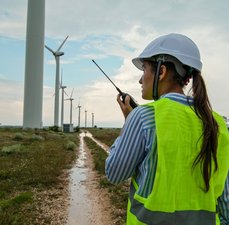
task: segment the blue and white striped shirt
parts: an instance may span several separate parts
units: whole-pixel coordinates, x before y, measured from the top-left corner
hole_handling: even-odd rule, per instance
[[[135,177],[139,187],[138,192],[140,196],[146,197],[150,194],[153,187],[157,163],[157,148],[155,128],[155,123],[154,112],[149,108],[144,106],[140,106],[131,111],[132,112],[128,115],[121,134],[110,148],[110,153],[106,161],[106,174],[111,183],[117,184],[135,175]],[[219,212],[222,225],[229,225],[229,174],[225,186],[224,194],[218,199]],[[187,101],[187,96],[175,93],[170,93],[160,97],[165,97],[186,105],[193,104],[193,98],[189,96],[189,101]]]

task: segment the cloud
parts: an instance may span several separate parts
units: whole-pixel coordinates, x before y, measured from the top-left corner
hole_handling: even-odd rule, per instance
[[[81,72],[88,72],[93,73],[93,69],[84,64],[79,64],[86,59],[99,59],[103,60],[110,59],[114,62],[114,57],[119,58],[119,64],[113,71],[111,78],[120,89],[129,93],[140,103],[144,102],[141,98],[140,86],[138,82],[142,73],[133,66],[131,59],[137,56],[150,41],[160,35],[175,32],[183,33],[191,37],[197,44],[200,49],[203,63],[203,73],[211,101],[214,108],[221,113],[228,116],[229,77],[227,75],[227,61],[229,49],[229,35],[227,14],[229,1],[225,0],[221,2],[202,0],[185,1],[185,0],[158,1],[154,0],[131,1],[127,0],[108,1],[98,0],[94,1],[88,0],[83,1],[75,0],[62,1],[58,0],[48,0],[46,4],[46,42],[57,47],[61,44],[65,36],[70,35],[63,49],[67,54],[61,60],[61,64],[65,64],[67,68],[73,68],[71,72],[81,67]],[[93,112],[98,123],[103,124],[121,126],[124,120],[116,100],[117,92],[105,77],[90,79],[86,86],[81,86],[73,81],[68,85],[70,89],[74,87],[77,91],[75,93],[74,107],[76,108],[79,102],[83,105],[82,110],[87,109],[89,114]],[[2,0],[0,11],[0,36],[24,39],[26,30],[26,22],[27,0]],[[22,117],[23,87],[22,82],[6,80],[6,72],[0,71],[0,91],[1,113],[3,122],[21,123]],[[52,125],[53,119],[54,98],[52,97],[54,88],[44,87],[43,117],[44,123]],[[55,61],[52,55],[46,52],[47,58],[44,65],[54,65]],[[69,120],[69,106],[66,102],[65,122]],[[77,123],[77,109],[74,109],[73,121]],[[50,67],[53,74],[56,67]],[[18,110],[10,109],[9,104]],[[16,89],[18,93],[14,94]],[[6,117],[10,114],[10,118]]]
[[[229,51],[229,47],[227,34],[223,35],[220,33],[216,33],[217,28],[210,26],[205,27],[196,27],[192,29],[183,29],[183,32],[192,38],[196,42],[200,49],[202,57],[203,67],[203,73],[210,99],[212,103],[213,109],[223,115],[228,116],[229,100],[229,87],[228,83],[229,79],[227,75],[227,54]],[[130,52],[126,54],[122,64],[119,70],[112,78],[116,85],[121,89],[130,93],[137,99],[139,103],[144,102],[140,96],[140,86],[137,84],[142,72],[137,70],[133,65],[131,61]],[[143,49],[143,43],[148,44],[150,36],[144,36],[145,32],[137,27],[133,27],[127,34],[123,33],[122,37],[132,48],[136,47],[133,53],[141,52]],[[88,96],[102,96],[106,93],[109,93],[109,82],[104,81],[101,85],[101,81],[96,81],[91,85],[96,89],[88,89]],[[109,98],[115,99],[115,93],[103,98],[103,101],[99,101],[100,107],[98,108],[102,108],[102,105],[110,104],[108,108],[113,108],[113,110],[120,110],[113,106],[116,102],[109,103]],[[114,113],[113,117],[120,121],[120,116],[118,113]],[[138,56],[133,54],[133,57]],[[91,103],[93,106],[93,101]]]
[[[196,26],[211,25],[213,20],[215,26],[220,30],[225,32],[225,27],[227,27],[227,9],[229,6],[229,1],[224,1],[219,3],[215,1],[201,0],[196,0],[190,1],[180,0],[164,1],[159,3],[155,0],[132,1],[126,0],[118,0],[112,3],[107,1],[97,0],[93,2],[86,0],[83,3],[78,0],[68,0],[68,2],[57,0],[46,1],[46,36],[58,39],[69,34],[72,40],[82,38],[93,35],[102,35],[106,34],[120,36],[131,27],[147,28],[150,32],[146,34],[157,32],[169,32],[182,30],[184,27],[189,28]],[[0,28],[2,35],[18,37],[25,37],[27,4],[27,0],[10,0],[12,1],[2,0],[1,3],[0,15],[1,23]]]
[[[22,103],[23,93],[23,86],[20,82],[12,81],[13,80],[0,79],[0,116],[1,114],[0,123],[3,125],[7,124],[8,125],[20,125],[22,122],[22,117],[23,107]]]
[[[0,35],[7,37],[23,39],[25,38],[26,27],[26,23],[27,5],[25,0],[18,1],[16,0],[6,1],[8,0],[2,0],[1,2],[0,15],[0,21],[1,19],[0,28]]]

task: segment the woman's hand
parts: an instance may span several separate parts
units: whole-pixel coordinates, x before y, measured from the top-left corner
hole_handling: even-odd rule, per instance
[[[130,97],[128,94],[125,99],[125,103],[123,103],[121,99],[121,95],[119,93],[117,96],[117,100],[119,104],[123,114],[125,118],[126,119],[129,114],[133,109],[130,105]]]

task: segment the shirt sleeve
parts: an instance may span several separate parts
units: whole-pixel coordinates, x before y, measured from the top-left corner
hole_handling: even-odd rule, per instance
[[[144,156],[144,148],[143,146],[145,141],[143,132],[142,131],[142,124],[141,117],[140,113],[141,107],[137,107],[128,116],[123,128],[120,136],[116,140],[110,149],[110,153],[106,161],[105,169],[106,175],[108,179],[111,183],[117,184],[129,178],[133,175],[138,164],[140,163]]]
[[[218,210],[220,221],[221,223],[219,224],[224,225],[229,225],[229,171],[228,174],[227,179],[226,181],[224,191],[222,195],[218,198]]]

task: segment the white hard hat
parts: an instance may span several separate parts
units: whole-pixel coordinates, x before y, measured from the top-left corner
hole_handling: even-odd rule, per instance
[[[200,54],[197,46],[191,39],[186,36],[181,34],[172,33],[167,35],[161,36],[157,38],[147,45],[146,47],[140,55],[132,60],[133,64],[139,69],[142,70],[143,59],[146,59],[156,61],[160,60],[165,61],[169,61],[173,62],[175,66],[177,71],[181,76],[185,75],[183,65],[196,69],[197,71],[201,71],[202,67],[202,63],[200,59]]]

